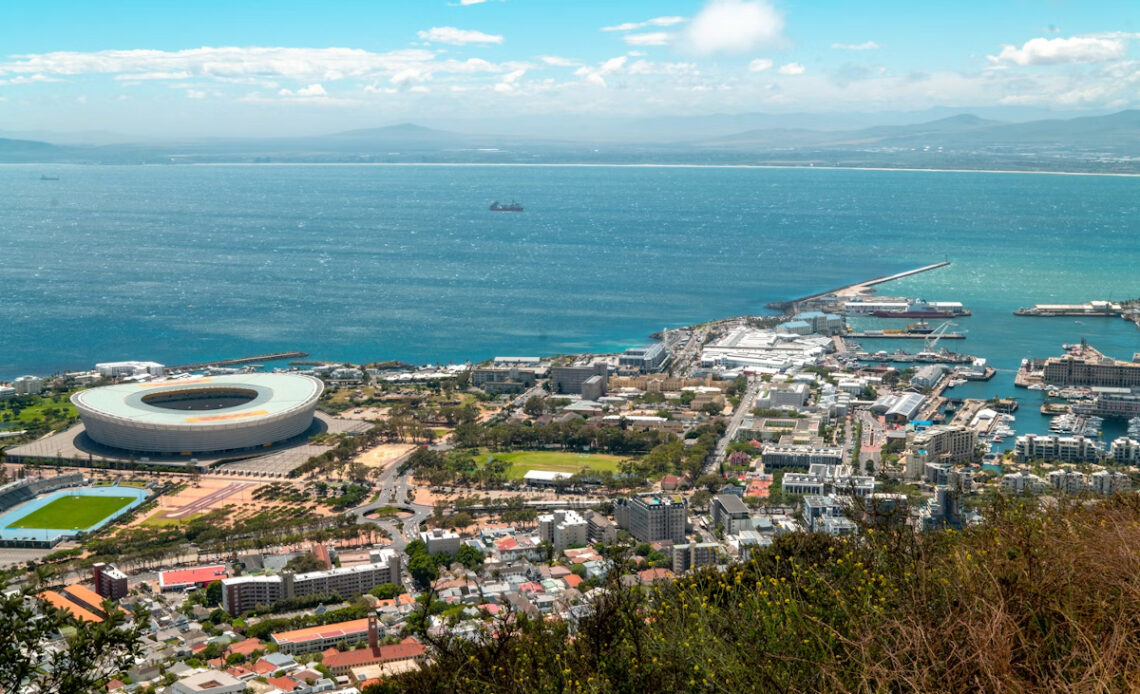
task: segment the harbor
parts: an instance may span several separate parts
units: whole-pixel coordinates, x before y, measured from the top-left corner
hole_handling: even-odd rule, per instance
[[[309,356],[307,352],[297,351],[290,351],[235,358],[165,367],[169,373],[195,371],[213,367],[227,367],[253,364],[270,361],[277,361],[293,359],[303,359]]]
[[[802,310],[813,302],[830,297],[854,298],[872,293],[874,287],[880,284],[949,266],[950,261],[944,261],[887,276],[883,276],[862,282],[853,284],[788,301],[774,302],[767,304],[766,308],[777,311],[793,313]]]

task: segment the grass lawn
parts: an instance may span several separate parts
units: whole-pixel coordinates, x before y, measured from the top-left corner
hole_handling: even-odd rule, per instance
[[[495,453],[480,457],[485,462],[489,456],[511,463],[508,473],[510,478],[521,478],[530,470],[543,470],[557,472],[576,473],[586,466],[595,471],[617,471],[619,462],[625,458],[616,455],[579,453],[556,451],[516,451],[504,453]]]
[[[64,496],[12,523],[8,528],[61,529],[86,529],[134,501],[136,497],[70,496]]]

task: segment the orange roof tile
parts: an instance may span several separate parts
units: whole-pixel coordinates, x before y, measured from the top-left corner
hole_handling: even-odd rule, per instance
[[[77,604],[66,599],[65,597],[54,591],[49,590],[39,594],[41,599],[59,609],[67,611],[79,620],[96,623],[103,622],[102,618]]]
[[[361,619],[277,633],[271,636],[277,644],[306,642],[319,639],[334,638],[350,635],[357,635],[368,631],[368,618]]]

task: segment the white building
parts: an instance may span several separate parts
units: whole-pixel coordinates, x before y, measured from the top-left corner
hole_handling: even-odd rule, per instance
[[[1048,435],[1039,435],[1031,433],[1016,437],[1015,450],[1018,461],[1037,460],[1053,460],[1067,462],[1098,462],[1104,454],[1096,441],[1079,435],[1070,436]]]
[[[538,516],[538,533],[540,541],[550,543],[556,551],[560,552],[570,547],[587,545],[589,541],[589,523],[574,510],[557,510],[552,513]]]
[[[1069,469],[1063,469],[1061,470],[1053,470],[1048,474],[1049,482],[1054,491],[1059,493],[1074,494],[1078,494],[1087,490],[1087,481],[1085,475],[1076,471]]]
[[[1110,457],[1116,462],[1121,464],[1140,465],[1140,441],[1127,437],[1118,437],[1112,443],[1110,449]]]
[[[1118,471],[1112,470],[1101,470],[1093,473],[1090,477],[1090,486],[1092,490],[1098,494],[1107,495],[1128,491],[1131,487],[1131,479],[1126,475]]]
[[[107,378],[122,378],[146,374],[154,376],[163,376],[166,368],[161,364],[151,361],[122,361],[118,362],[97,363],[95,369],[101,376]]]
[[[731,331],[725,336],[703,349],[701,357],[701,365],[707,367],[762,369],[776,371],[816,364],[822,357],[833,349],[831,337],[810,335],[803,336],[741,326]]]
[[[175,694],[242,694],[246,689],[246,683],[224,672],[216,670],[207,670],[186,677],[173,683],[172,690]]]
[[[930,364],[919,367],[911,378],[910,385],[921,388],[933,388],[942,378],[948,369],[945,365],[937,364]]]
[[[806,404],[811,388],[805,383],[780,384],[766,387],[759,392],[754,403],[755,408],[784,409],[799,409]]]
[[[25,375],[14,380],[12,384],[16,391],[16,395],[32,395],[41,393],[43,389],[44,379],[30,375]]]
[[[453,557],[457,554],[461,544],[460,536],[453,531],[439,528],[435,528],[429,531],[421,531],[420,538],[425,544],[429,554],[443,553]]]
[[[18,394],[15,388],[11,386],[4,386],[0,385],[0,400],[13,398]]]
[[[1002,491],[1009,494],[1040,493],[1046,487],[1045,483],[1039,476],[1023,471],[1016,473],[1010,473],[1003,475],[1002,482]]]

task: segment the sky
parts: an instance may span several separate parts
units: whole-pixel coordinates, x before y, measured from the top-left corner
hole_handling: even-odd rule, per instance
[[[72,0],[0,0],[0,131],[111,132],[145,136],[306,135],[411,121],[442,125],[523,117],[635,118],[708,114],[894,112],[939,108],[1036,109],[1070,116],[1140,107],[1140,1],[1125,0],[962,0],[953,3],[886,0],[532,0],[208,1],[180,2]]]

